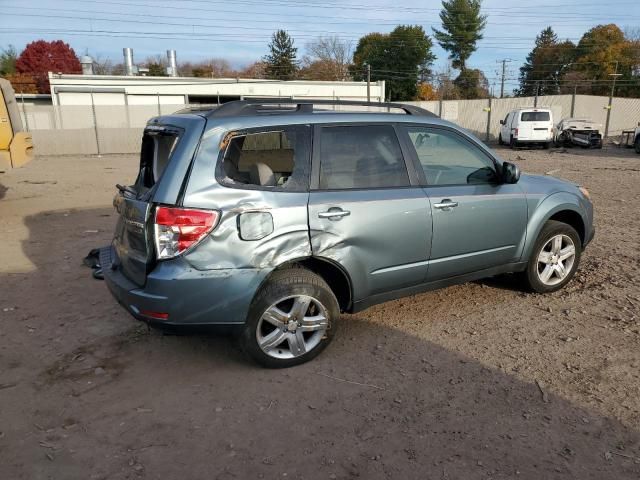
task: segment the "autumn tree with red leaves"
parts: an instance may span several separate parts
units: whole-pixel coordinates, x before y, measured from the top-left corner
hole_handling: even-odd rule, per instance
[[[31,75],[36,79],[37,88],[39,93],[50,93],[50,87],[48,77],[48,72],[61,73],[82,73],[81,65],[73,49],[66,43],[60,40],[48,42],[44,40],[39,40],[28,44],[19,56],[16,62],[16,70],[20,73]]]

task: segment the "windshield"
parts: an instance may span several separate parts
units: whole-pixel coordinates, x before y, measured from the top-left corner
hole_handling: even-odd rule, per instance
[[[525,122],[532,121],[530,122],[537,121],[550,121],[550,112],[539,111],[541,112],[522,112],[521,117],[521,121]]]

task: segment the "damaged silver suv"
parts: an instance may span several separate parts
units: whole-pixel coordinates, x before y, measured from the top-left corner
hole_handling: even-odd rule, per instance
[[[552,292],[566,285],[576,272],[582,251],[594,235],[592,204],[586,189],[554,178],[520,174],[516,166],[502,160],[470,134],[422,109],[408,105],[276,99],[255,99],[228,103],[214,109],[185,111],[152,119],[144,131],[138,177],[131,186],[120,186],[113,203],[120,214],[112,244],[99,251],[105,280],[114,296],[134,317],[160,327],[227,327],[238,331],[244,350],[262,366],[285,367],[308,361],[320,353],[334,337],[341,312],[356,312],[378,303],[458,283],[509,272],[518,272],[534,292]]]

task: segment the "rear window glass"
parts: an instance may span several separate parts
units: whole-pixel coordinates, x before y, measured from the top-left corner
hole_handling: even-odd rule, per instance
[[[296,190],[306,190],[308,174],[305,169],[308,164],[308,146],[309,136],[307,127],[287,127],[277,130],[249,133],[233,136],[229,141],[223,159],[224,183],[228,185],[239,186],[245,185],[273,189]]]
[[[178,142],[179,138],[178,134],[166,132],[160,133],[152,132],[145,132],[142,142],[139,180],[145,188],[151,188],[161,177],[168,164]]]
[[[550,121],[550,113],[542,111],[540,112],[522,112],[521,117],[521,121],[525,122],[542,121]]]

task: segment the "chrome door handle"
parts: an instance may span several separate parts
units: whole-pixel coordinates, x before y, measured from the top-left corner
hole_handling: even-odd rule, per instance
[[[442,202],[434,204],[433,206],[438,209],[448,210],[449,209],[458,206],[458,202],[454,202],[448,199],[446,199],[442,201]]]
[[[330,209],[327,211],[323,212],[319,212],[318,215],[319,218],[327,218],[331,220],[340,220],[342,217],[349,216],[351,212],[345,210],[339,209],[335,208],[337,209]]]

